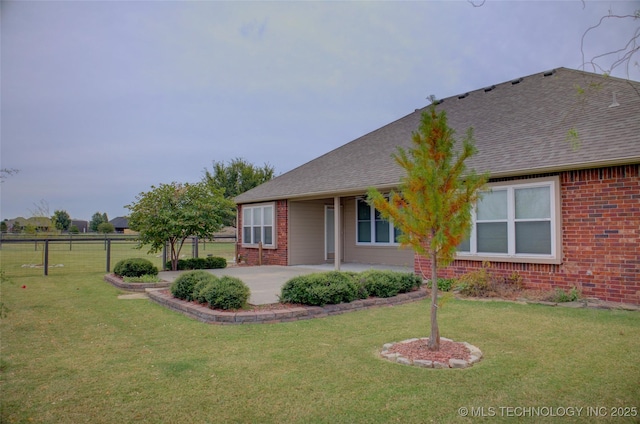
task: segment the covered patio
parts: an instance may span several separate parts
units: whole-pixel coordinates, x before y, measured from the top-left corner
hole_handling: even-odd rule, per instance
[[[221,276],[225,275],[238,278],[250,287],[251,293],[248,303],[255,305],[277,303],[281,288],[285,282],[294,277],[318,272],[331,271],[335,269],[334,264],[328,264],[284,266],[274,265],[252,266],[232,266],[227,268],[206,270],[214,275]],[[413,267],[392,266],[352,263],[342,263],[340,267],[341,271],[359,272],[374,269],[413,273]],[[172,282],[182,273],[187,271],[164,271],[159,273],[160,278],[166,281]]]

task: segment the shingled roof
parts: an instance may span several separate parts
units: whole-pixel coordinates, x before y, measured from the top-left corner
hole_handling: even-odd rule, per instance
[[[467,162],[468,168],[481,172],[489,171],[492,178],[510,177],[614,165],[640,163],[640,83],[631,81],[563,68],[525,77],[443,99],[436,108],[447,112],[449,126],[455,129],[458,138],[462,138],[469,127],[473,128],[478,154]],[[391,157],[399,146],[410,147],[412,133],[417,130],[422,111],[428,110],[427,106],[344,145],[236,197],[236,203],[250,203],[280,199],[305,198],[358,194],[370,187],[384,188],[397,186],[404,172]],[[578,130],[578,146],[567,139],[570,128]],[[586,90],[585,95],[579,95],[579,87]]]

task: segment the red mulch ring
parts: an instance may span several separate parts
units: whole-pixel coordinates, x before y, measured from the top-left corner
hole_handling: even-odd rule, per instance
[[[398,353],[402,356],[411,360],[424,360],[435,361],[448,364],[450,359],[470,360],[470,351],[463,343],[444,340],[440,340],[440,351],[432,351],[427,348],[428,339],[419,339],[419,340],[407,343],[395,343],[388,351],[392,353]]]

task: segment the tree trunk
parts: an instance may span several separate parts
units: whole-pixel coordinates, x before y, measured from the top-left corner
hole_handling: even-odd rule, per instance
[[[437,270],[437,252],[431,252],[431,290],[432,294],[431,303],[431,313],[430,317],[431,325],[431,333],[428,344],[428,349],[432,351],[438,351],[440,348],[440,337],[437,319],[437,309],[438,293]]]
[[[176,251],[175,247],[175,243],[174,241],[170,241],[170,253],[171,261],[172,271],[177,271],[178,269],[178,254]]]

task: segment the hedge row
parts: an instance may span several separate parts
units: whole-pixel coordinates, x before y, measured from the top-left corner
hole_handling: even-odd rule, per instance
[[[298,276],[291,279],[285,283],[281,290],[280,301],[286,303],[292,303],[319,306],[353,301],[359,299],[364,299],[370,296],[379,297],[390,297],[419,288],[422,283],[422,279],[414,274],[386,271],[371,270],[360,273],[340,272],[334,271]]]
[[[177,278],[172,284],[170,290],[174,297],[188,301],[194,300],[203,304],[208,304],[211,309],[241,309],[246,303],[250,295],[249,287],[239,279],[234,277],[226,276],[219,277],[202,270],[197,270],[184,273]]]
[[[227,262],[225,258],[219,257],[208,257],[204,258],[197,258],[179,259],[178,262],[177,270],[188,270],[211,269],[219,269],[227,267]],[[166,264],[166,269],[171,269],[171,263],[169,260]]]

